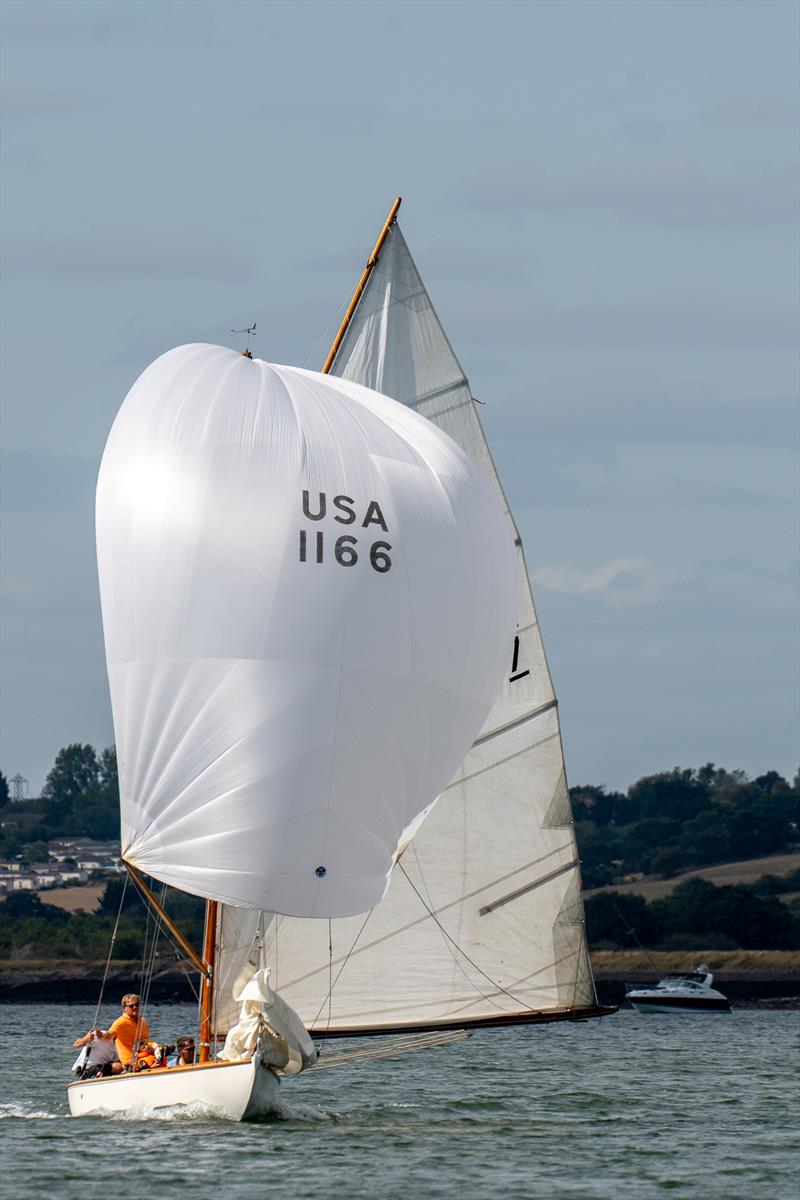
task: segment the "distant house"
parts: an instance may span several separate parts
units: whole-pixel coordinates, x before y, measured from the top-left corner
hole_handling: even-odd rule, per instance
[[[46,864],[34,864],[29,869],[29,875],[34,879],[34,888],[37,890],[43,888],[51,887],[61,882],[60,876],[60,872],[50,867]]]
[[[110,873],[120,871],[120,842],[113,840],[103,841],[80,837],[67,837],[54,839],[48,843],[48,852],[51,859],[60,863],[70,860],[74,862],[77,869],[84,872],[99,871]]]

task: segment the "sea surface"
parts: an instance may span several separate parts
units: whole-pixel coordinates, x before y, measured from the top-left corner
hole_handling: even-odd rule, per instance
[[[64,1087],[75,1055],[70,1042],[91,1026],[95,1010],[87,1005],[0,1005],[0,1192],[4,1199],[108,1200],[139,1195],[221,1200],[368,1198],[377,1200],[578,1198],[585,1200],[670,1196],[707,1200],[797,1200],[800,1190],[800,1117],[797,1086],[799,1012],[738,1010],[729,1015],[621,1013],[601,1021],[481,1032],[458,1044],[304,1075],[282,1084],[282,1112],[260,1125],[240,1125],[199,1114],[182,1118],[70,1118]],[[194,1028],[195,1010],[189,1006],[154,1005],[149,1012],[152,1035],[166,1041]],[[100,1021],[107,1024],[119,1010],[104,1006]]]

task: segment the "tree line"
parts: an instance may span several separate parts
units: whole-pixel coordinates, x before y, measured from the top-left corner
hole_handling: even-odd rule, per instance
[[[585,903],[588,941],[592,949],[635,949],[639,946],[659,950],[734,950],[738,949],[787,950],[800,949],[800,907],[783,903],[778,897],[783,890],[800,891],[800,870],[784,879],[766,875],[754,885],[716,885],[697,877],[679,884],[667,897],[649,902],[641,895],[610,891],[586,896]]]
[[[681,768],[642,777],[624,792],[609,790],[602,784],[571,787],[570,792],[584,885],[588,889],[611,884],[638,873],[670,876],[696,867],[785,852],[800,843],[800,772],[791,783],[773,770],[751,780],[744,771],[719,768],[710,763],[698,768]],[[79,836],[108,839],[119,837],[119,814],[117,760],[114,746],[98,752],[91,745],[75,743],[60,750],[39,797],[11,804],[7,778],[0,771],[1,857],[23,854],[29,862],[35,860],[31,847],[39,849],[54,836]]]
[[[59,836],[75,836],[106,840],[119,838],[119,794],[116,749],[112,746],[98,752],[91,745],[75,743],[60,750],[46,779],[41,796],[15,802],[10,800],[7,778],[0,771],[0,858],[13,858],[22,855],[27,862],[47,861],[47,841]]]
[[[692,868],[792,851],[800,841],[800,772],[791,784],[774,770],[751,780],[744,771],[720,769],[709,763],[697,769],[679,768],[641,778],[625,792],[609,791],[603,786],[581,786],[570,789],[584,885],[587,889],[612,884],[641,873],[669,877]]]
[[[129,884],[126,889],[124,878],[107,881],[98,909],[93,913],[70,913],[44,899],[38,894],[26,891],[11,892],[0,905],[0,958],[64,959],[103,961],[111,950],[112,960],[141,960],[148,935],[152,946],[154,921],[135,887]],[[166,897],[166,909],[191,944],[199,949],[202,944],[205,904],[201,899],[170,890]],[[183,956],[162,928],[157,940],[157,959],[163,965],[175,963]],[[160,896],[162,885],[150,880]]]
[[[800,775],[791,783],[772,770],[752,780],[742,771],[731,771],[708,764],[699,768],[680,768],[640,778],[624,793],[599,785],[577,786],[570,790],[586,897],[587,928],[591,947],[630,948],[637,944],[664,949],[800,948],[800,907],[781,901],[780,892],[800,891],[800,878],[763,877],[755,886],[717,886],[700,879],[685,881],[666,898],[648,903],[640,896],[610,892],[592,895],[590,890],[645,873],[668,877],[696,867],[790,851],[800,846]],[[73,744],[59,751],[40,797],[10,804],[6,780],[0,774],[0,818],[3,822],[0,855],[36,862],[46,857],[47,841],[55,836],[118,837],[119,831],[117,764],[113,746],[98,753],[91,745]],[[122,882],[110,880],[96,915],[69,914],[32,894],[12,894],[0,906],[0,957],[22,952],[50,957],[94,958],[105,955],[121,897]],[[115,958],[135,958],[140,951],[146,919],[134,890],[128,888],[114,951]],[[202,902],[174,893],[172,900],[182,924],[188,922],[199,944],[202,922]]]

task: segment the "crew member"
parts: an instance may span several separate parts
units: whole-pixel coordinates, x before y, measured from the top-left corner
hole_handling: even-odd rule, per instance
[[[185,1036],[178,1039],[176,1045],[176,1053],[168,1057],[167,1062],[168,1067],[188,1066],[193,1064],[195,1059],[195,1043],[193,1038]]]
[[[105,1040],[114,1040],[118,1060],[111,1064],[112,1074],[120,1074],[131,1066],[135,1041],[142,1043],[149,1041],[149,1031],[148,1022],[139,1016],[141,1001],[140,996],[133,994],[126,994],[121,1001],[123,1012],[106,1031],[98,1030],[91,1030],[82,1038],[76,1040],[74,1044],[76,1048],[86,1045],[95,1037]]]

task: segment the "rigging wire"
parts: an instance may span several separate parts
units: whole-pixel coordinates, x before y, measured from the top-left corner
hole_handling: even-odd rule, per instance
[[[99,1014],[110,967],[110,963],[112,956],[123,908],[129,877],[126,871],[116,918],[110,942],[103,976],[92,1026],[93,1030],[98,1028]]]
[[[323,331],[321,335],[308,357],[304,365],[304,369],[308,369],[310,363],[316,354],[321,344],[328,336],[333,326],[341,323],[341,318],[344,311],[347,307],[349,302],[347,298],[340,306]]]
[[[157,914],[153,914],[148,904],[148,920],[146,925],[142,967],[142,991],[134,1041],[134,1052],[132,1060],[133,1069],[135,1070],[141,1030],[145,1012],[149,1002],[159,937],[162,929],[161,918]],[[167,885],[163,883],[159,900],[162,908],[166,894]],[[153,933],[148,936],[151,929]],[[148,949],[148,940],[150,944]]]
[[[328,1003],[327,1028],[329,1031],[332,1017],[332,1009],[333,971],[332,923],[332,919],[328,917],[328,949],[329,953],[328,958]]]
[[[495,989],[505,994],[517,1004],[521,1005],[526,1011],[535,1011],[534,1009],[494,980],[474,962],[450,935],[439,920],[434,910],[428,906],[424,898],[405,870],[401,861],[397,863],[407,881],[434,922],[438,926],[445,936],[470,965],[474,967]]]
[[[468,974],[461,960],[460,955],[467,957],[455,941],[446,934],[440,923],[436,921],[442,935],[446,947],[450,952],[454,965],[460,972],[467,984],[484,1000],[500,1011],[506,1011],[491,995],[482,990]],[[413,853],[420,879],[428,898],[428,903],[423,902],[429,914],[433,917],[433,901],[422,868],[416,848],[413,842],[409,848]],[[409,883],[411,882],[404,869],[405,876]],[[490,981],[495,987],[494,981]]]
[[[649,961],[653,971],[657,973],[659,969],[657,964],[649,950],[644,947],[637,934],[636,930],[622,912],[615,902],[614,909],[627,935],[632,936],[637,945]]]
[[[153,915],[150,905],[142,898],[146,911],[146,919],[142,955],[142,962],[140,976],[142,992],[140,996],[136,1027],[134,1037],[131,1061],[131,1067],[135,1070],[136,1058],[138,1051],[140,1032],[144,1015],[144,1008],[145,1004],[144,995],[146,979],[146,967],[148,956],[148,946]]]
[[[313,1028],[326,1004],[332,1002],[332,992],[348,962],[374,910],[370,909],[344,958],[334,980],[330,983],[330,972],[329,976],[329,988],[328,993],[323,999],[309,1028]],[[329,939],[330,969],[332,969],[332,944]],[[329,1010],[328,1029],[330,1026],[331,1015]]]
[[[324,1061],[320,1061],[305,1071],[313,1071],[329,1069],[357,1060],[386,1058],[454,1043],[468,1039],[473,1035],[465,1030],[455,1030],[440,1034],[412,1035],[387,1043],[383,1042],[374,1046],[352,1050],[345,1049],[342,1053],[328,1056]]]

